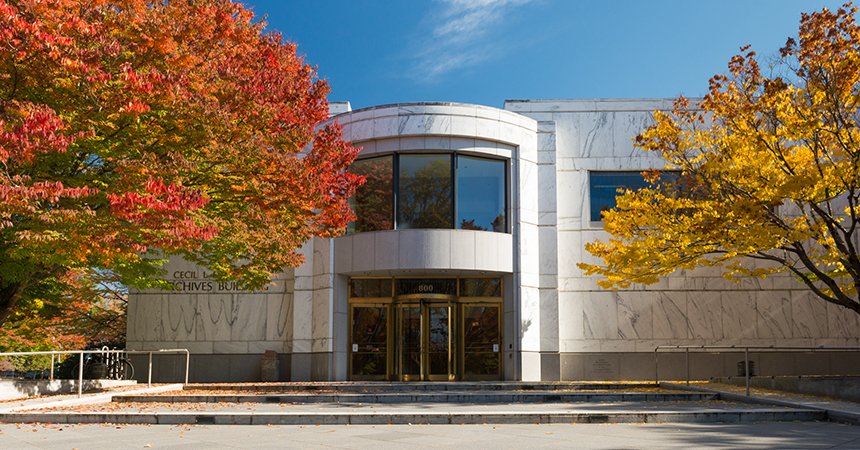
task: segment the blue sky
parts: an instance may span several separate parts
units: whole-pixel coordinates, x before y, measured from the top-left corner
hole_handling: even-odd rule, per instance
[[[751,44],[759,56],[774,56],[788,37],[796,35],[801,13],[840,7],[842,1],[790,0],[637,0],[243,0],[258,15],[267,15],[268,29],[280,31],[286,40],[296,42],[305,58],[332,87],[329,101],[350,101],[353,109],[383,104],[413,101],[450,101],[501,107],[506,99],[599,98],[649,98],[705,95],[710,76],[725,72],[728,61],[742,45]]]

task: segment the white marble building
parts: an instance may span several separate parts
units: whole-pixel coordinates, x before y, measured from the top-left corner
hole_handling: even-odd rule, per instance
[[[207,279],[204,269],[173,260],[166,275],[180,290],[133,292],[129,300],[128,349],[189,348],[192,381],[259,381],[261,355],[269,349],[279,353],[282,380],[646,380],[654,378],[654,348],[659,345],[698,345],[857,346],[860,329],[858,316],[819,300],[788,276],[733,283],[724,280],[716,270],[678,271],[654,285],[623,291],[604,291],[577,267],[577,262],[594,262],[583,244],[605,236],[599,217],[599,192],[614,192],[613,177],[636,177],[642,169],[662,168],[661,160],[634,148],[631,138],[651,122],[653,110],[671,109],[672,100],[506,100],[504,109],[453,103],[413,103],[381,106],[350,111],[348,103],[332,103],[333,119],[343,126],[345,139],[362,148],[353,170],[368,177],[367,192],[356,196],[357,221],[343,237],[313,240],[304,246],[305,265],[281,274],[265,292],[238,292]],[[860,362],[822,351],[813,355],[757,354],[758,373],[858,373]],[[698,378],[734,374],[737,353],[695,357],[691,375]],[[159,380],[175,379],[184,365],[167,355],[156,366]],[[683,377],[683,360],[670,356],[661,358],[660,377]]]

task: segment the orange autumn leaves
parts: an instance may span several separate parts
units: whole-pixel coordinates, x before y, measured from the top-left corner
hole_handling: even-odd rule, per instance
[[[270,274],[302,261],[295,249],[312,236],[333,236],[352,218],[346,200],[360,180],[344,171],[357,152],[341,139],[338,127],[315,128],[328,117],[326,95],[330,89],[277,33],[268,33],[242,5],[228,0],[201,0],[184,2],[123,0],[0,0],[0,164],[0,241],[0,324],[20,297],[37,284],[48,283],[66,269],[85,268],[117,271],[123,283],[144,287],[160,284],[151,277],[160,257],[175,253],[212,268],[218,277],[240,280],[244,288],[267,284]]]

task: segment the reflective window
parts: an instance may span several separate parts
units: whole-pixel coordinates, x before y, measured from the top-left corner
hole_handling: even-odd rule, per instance
[[[616,197],[623,194],[624,189],[636,190],[654,187],[643,176],[641,172],[591,172],[589,177],[590,197],[590,221],[601,221],[603,212],[616,208]],[[677,185],[678,172],[665,172],[661,174],[660,185]]]
[[[461,278],[459,286],[459,295],[463,297],[501,297],[501,278]]]
[[[351,173],[367,177],[365,182],[350,199],[350,205],[358,218],[348,224],[347,233],[416,228],[451,228],[500,232],[507,232],[507,161],[452,154],[397,154],[358,160],[352,163],[349,169]]]
[[[459,156],[457,164],[457,228],[461,229],[503,232],[507,231],[505,208],[506,204],[505,175],[505,161]]]
[[[392,281],[390,278],[382,279],[371,279],[351,278],[349,283],[350,297],[369,297],[373,298],[392,297]]]
[[[399,175],[398,220],[397,225],[398,229],[419,228],[451,228],[453,216],[451,160],[451,155],[399,155]]]
[[[355,195],[350,198],[350,205],[357,217],[355,221],[349,223],[347,233],[386,230],[393,229],[394,222],[393,211],[394,202],[393,197],[394,188],[393,177],[393,155],[381,157],[358,160],[352,163],[349,168],[350,173],[366,177],[365,183],[356,190]]]

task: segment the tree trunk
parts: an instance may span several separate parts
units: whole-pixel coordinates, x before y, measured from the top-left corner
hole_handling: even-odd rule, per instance
[[[6,285],[0,288],[0,327],[1,329],[6,320],[12,313],[25,288],[26,284],[23,282],[19,282]]]

